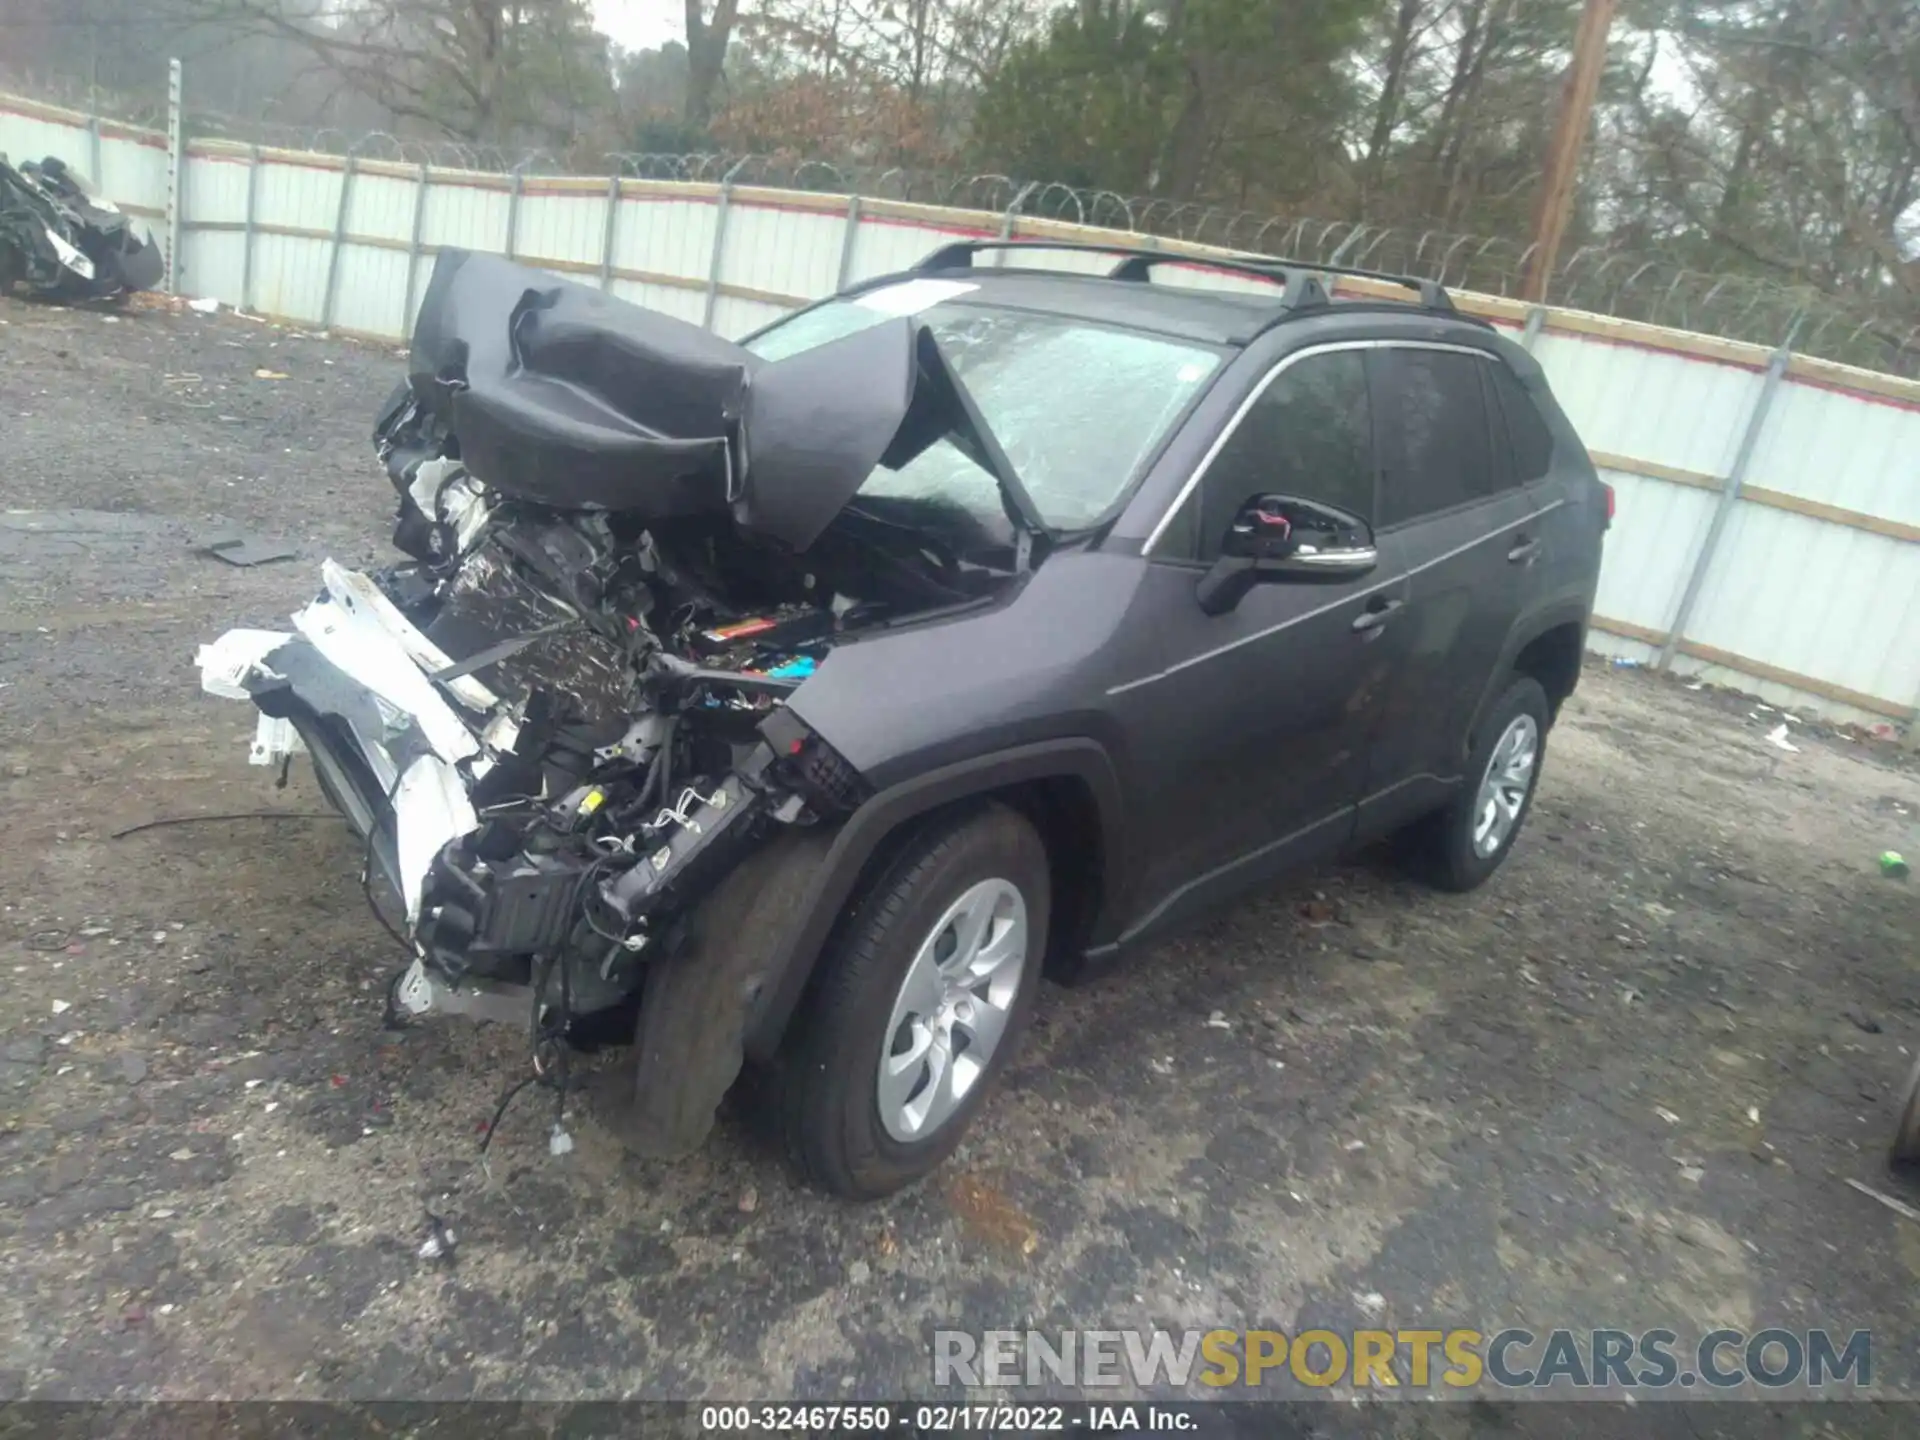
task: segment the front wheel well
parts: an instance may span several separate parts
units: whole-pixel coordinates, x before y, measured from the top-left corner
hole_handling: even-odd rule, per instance
[[[1071,774],[1022,781],[977,792],[903,819],[875,847],[853,893],[864,893],[889,857],[911,836],[946,815],[999,802],[1015,810],[1037,830],[1047,850],[1052,891],[1051,918],[1045,956],[1048,978],[1070,980],[1091,937],[1105,901],[1105,841],[1098,804],[1088,782]]]
[[[1062,982],[1074,979],[1109,897],[1106,878],[1109,859],[1101,807],[1092,782],[1069,772],[1020,779],[958,795],[928,808],[900,816],[863,846],[857,871],[832,889],[839,897],[830,916],[823,907],[794,917],[798,945],[783,970],[773,976],[773,993],[763,998],[757,993],[747,1041],[748,1054],[763,1062],[790,1039],[790,1024],[823,980],[822,958],[832,951],[835,938],[895,859],[931,828],[952,820],[960,813],[998,803],[1013,809],[1034,826],[1046,847],[1052,892],[1045,958],[1046,975]],[[817,941],[806,938],[815,923],[824,926]]]
[[[1576,622],[1567,622],[1548,629],[1528,642],[1515,657],[1513,668],[1514,674],[1530,676],[1540,683],[1547,696],[1551,718],[1556,719],[1561,705],[1574,689],[1581,671],[1582,651],[1581,626]]]
[[[1077,971],[1079,959],[1087,947],[1104,902],[1105,844],[1098,805],[1087,782],[1073,776],[1059,776],[1024,782],[984,797],[999,800],[1021,812],[1039,832],[1048,854],[1052,889],[1052,909],[1045,959],[1048,978],[1067,980]]]

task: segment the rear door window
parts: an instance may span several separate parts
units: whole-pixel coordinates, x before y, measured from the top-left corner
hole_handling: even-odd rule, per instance
[[[1488,362],[1470,353],[1397,347],[1374,352],[1380,399],[1378,430],[1382,471],[1380,524],[1383,528],[1491,496],[1496,485],[1486,403],[1479,372]]]

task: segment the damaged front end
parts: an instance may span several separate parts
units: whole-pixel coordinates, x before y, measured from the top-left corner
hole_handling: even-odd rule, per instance
[[[530,1025],[538,1056],[598,1016],[627,1034],[647,1006],[640,1033],[670,1036],[648,1064],[681,1090],[640,1148],[675,1154],[697,1144],[738,1065],[741,1016],[760,980],[751,954],[698,980],[663,978],[663,967],[712,942],[713,920],[777,924],[754,908],[794,887],[789,870],[818,852],[801,838],[826,831],[864,799],[867,784],[785,701],[860,631],[990,596],[1017,568],[930,563],[924,534],[848,503],[876,465],[897,466],[939,438],[967,442],[968,413],[932,342],[907,318],[771,363],[697,329],[491,258],[444,254],[416,326],[409,378],[382,414],[374,439],[400,499],[394,541],[409,559],[375,575],[325,563],[321,594],[294,616],[292,633],[236,629],[199,651],[204,688],[260,709],[252,760],[279,765],[300,749],[405,906],[399,936],[414,957],[390,996],[399,1016],[454,1012]]]

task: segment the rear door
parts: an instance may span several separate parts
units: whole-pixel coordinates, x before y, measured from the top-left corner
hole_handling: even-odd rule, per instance
[[[1359,821],[1363,833],[1383,830],[1443,799],[1462,772],[1476,711],[1523,605],[1525,584],[1540,547],[1530,497],[1516,475],[1502,417],[1496,431],[1487,377],[1492,357],[1468,347],[1393,342],[1370,352],[1380,470],[1380,533],[1393,542],[1409,577],[1400,666],[1381,709]]]
[[[1518,376],[1502,360],[1492,359],[1484,367],[1496,456],[1507,460],[1506,481],[1526,495],[1531,516],[1514,536],[1514,546],[1531,546],[1521,578],[1523,614],[1543,610],[1563,592],[1581,593],[1589,558],[1580,545],[1581,529],[1576,514],[1566,505],[1568,484],[1565,473],[1554,473],[1554,435]]]

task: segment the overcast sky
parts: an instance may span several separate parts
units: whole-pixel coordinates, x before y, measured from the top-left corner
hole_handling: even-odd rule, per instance
[[[684,41],[684,7],[680,0],[591,0],[596,27],[625,49],[636,50],[657,48],[668,40]]]

